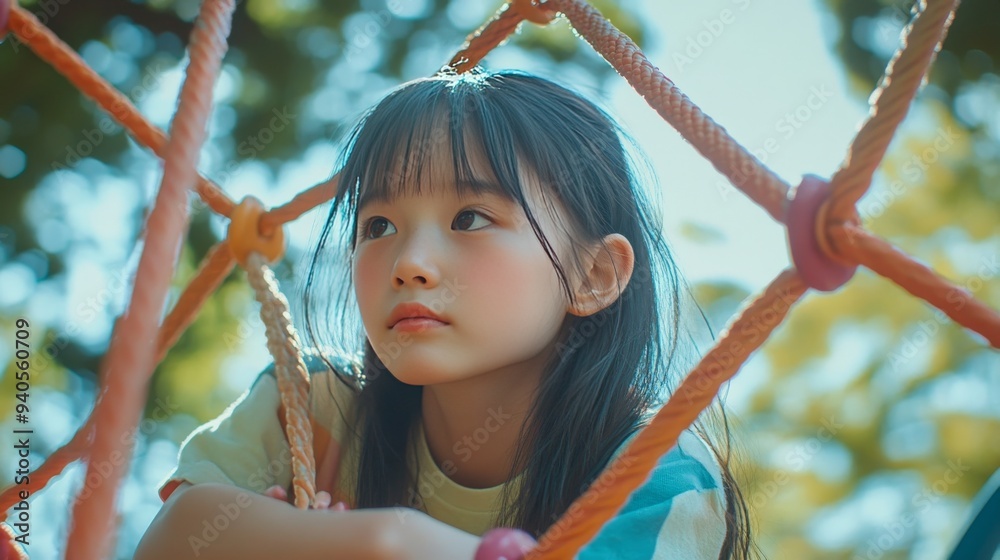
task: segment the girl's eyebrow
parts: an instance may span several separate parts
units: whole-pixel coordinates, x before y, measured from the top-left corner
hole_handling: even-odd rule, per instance
[[[472,192],[466,191],[458,190],[458,198],[463,201],[480,197],[489,197],[498,199],[506,203],[512,203],[516,202],[514,197],[496,181],[485,179],[470,179],[456,182],[454,186],[458,189],[463,188],[468,188]],[[378,195],[374,195],[363,197],[357,208],[357,212],[360,213],[372,204],[383,204],[391,202],[393,197],[389,196],[382,196],[386,193],[379,193]]]

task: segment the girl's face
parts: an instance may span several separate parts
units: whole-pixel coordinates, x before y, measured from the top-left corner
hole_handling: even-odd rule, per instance
[[[388,203],[374,201],[359,209],[357,242],[352,266],[353,280],[364,326],[376,354],[397,379],[410,385],[427,385],[461,380],[506,368],[537,368],[548,354],[569,308],[558,275],[519,204],[499,194],[470,194],[460,198],[456,187],[451,155],[446,149],[436,157],[425,165],[420,194],[406,193]],[[569,242],[541,198],[538,182],[527,176],[521,179],[530,208],[547,239],[565,264]],[[425,328],[406,322],[392,326],[391,316],[397,305],[417,302],[433,311],[444,323]],[[474,170],[483,170],[484,158],[471,156]],[[492,174],[486,171],[478,177],[492,181]]]

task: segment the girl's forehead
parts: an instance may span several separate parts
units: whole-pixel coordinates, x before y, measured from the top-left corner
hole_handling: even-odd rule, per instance
[[[395,156],[384,162],[371,161],[366,174],[359,182],[358,205],[359,209],[371,203],[389,203],[403,196],[457,197],[464,200],[484,196],[499,197],[514,200],[514,191],[509,184],[506,189],[494,172],[480,146],[472,145],[467,137],[465,150],[456,156],[452,151],[450,141],[445,140],[417,146],[400,146]]]

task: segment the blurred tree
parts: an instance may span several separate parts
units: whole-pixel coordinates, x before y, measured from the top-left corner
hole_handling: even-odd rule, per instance
[[[979,336],[961,328],[943,314],[869,271],[861,269],[847,286],[831,294],[808,294],[766,344],[762,355],[770,378],[754,396],[742,431],[759,435],[752,449],[759,467],[747,492],[759,523],[756,533],[763,552],[774,558],[939,558],[954,541],[968,515],[968,501],[1000,464],[1000,356]],[[867,227],[926,263],[994,308],[1000,307],[1000,143],[1000,82],[995,61],[1000,60],[1000,4],[989,0],[963,1],[929,77],[883,164],[871,191],[857,206]],[[840,30],[835,45],[859,96],[869,96],[899,42],[899,33],[910,18],[910,2],[826,0]],[[727,316],[746,293],[731,285],[700,288],[712,316]]]

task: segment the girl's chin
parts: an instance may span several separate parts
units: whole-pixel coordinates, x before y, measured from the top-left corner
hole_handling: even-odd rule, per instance
[[[407,385],[420,386],[434,385],[456,381],[465,377],[451,372],[445,372],[440,368],[421,367],[417,368],[401,367],[389,368],[390,373],[399,381]]]
[[[442,382],[441,364],[436,360],[415,357],[411,355],[399,354],[389,361],[383,361],[390,373],[399,381],[408,385],[424,385]]]

